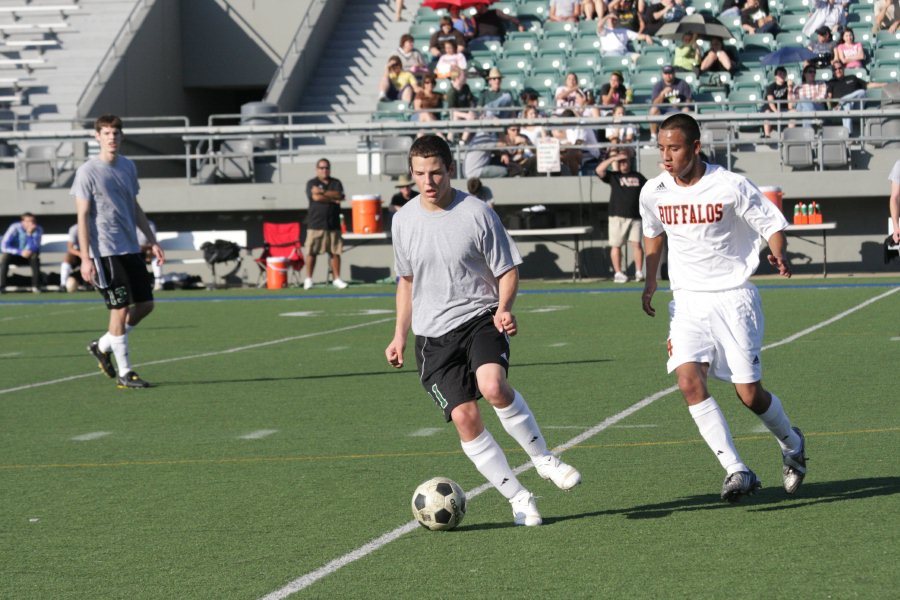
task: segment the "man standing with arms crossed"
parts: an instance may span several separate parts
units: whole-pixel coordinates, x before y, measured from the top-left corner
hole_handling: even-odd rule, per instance
[[[77,170],[70,193],[75,197],[78,223],[78,244],[81,254],[81,272],[84,282],[93,284],[104,298],[109,311],[109,329],[102,337],[89,343],[88,351],[97,358],[101,370],[110,378],[116,378],[118,388],[145,388],[151,386],[130,368],[128,333],[153,310],[153,279],[147,270],[137,237],[137,228],[143,232],[158,263],[162,265],[166,258],[137,200],[139,186],[136,168],[131,160],[118,153],[123,139],[121,118],[114,115],[103,115],[95,121],[95,137],[100,147],[99,155],[90,159]],[[115,356],[115,369],[110,357]]]
[[[785,255],[787,222],[777,208],[746,178],[700,160],[700,128],[693,118],[681,112],[666,119],[660,127],[658,146],[665,171],[643,186],[640,201],[647,268],[642,300],[643,310],[652,317],[656,313],[650,302],[657,287],[656,275],[664,240],[668,240],[669,275],[674,298],[669,306],[668,371],[676,373],[679,387],[701,435],[726,471],[721,498],[732,503],[762,486],[759,479],[739,458],[725,417],[707,387],[708,374],[732,383],[739,398],[775,436],[782,452],[784,489],[790,494],[796,493],[806,474],[805,439],[799,428],[792,427],[778,397],[764,389],[761,383],[761,353],[764,319],[758,289],[748,280],[759,264],[760,236],[766,239],[771,252],[767,260],[784,278],[792,275]]]
[[[421,383],[448,421],[454,422],[464,451],[480,473],[511,503],[515,525],[537,526],[543,523],[532,495],[516,478],[500,446],[484,426],[476,400],[483,396],[496,412],[505,430],[527,452],[541,477],[550,480],[561,489],[569,490],[581,481],[580,473],[551,453],[531,411],[521,394],[507,382],[510,350],[509,337],[517,333],[516,319],[511,312],[518,288],[519,253],[495,212],[480,200],[450,186],[453,160],[448,144],[439,136],[427,135],[415,140],[410,150],[410,169],[420,193],[396,213],[391,226],[398,279],[396,298],[397,315],[394,336],[384,353],[390,365],[401,369],[409,328],[416,334],[415,353]]]
[[[345,198],[341,181],[331,177],[331,164],[326,158],[320,158],[316,165],[316,177],[308,181],[306,190],[309,203],[306,225],[307,229],[306,252],[306,260],[307,276],[304,282],[304,289],[311,289],[314,283],[312,278],[318,254],[325,253],[329,254],[334,288],[343,289],[349,285],[340,278],[342,243],[340,221],[340,204]]]

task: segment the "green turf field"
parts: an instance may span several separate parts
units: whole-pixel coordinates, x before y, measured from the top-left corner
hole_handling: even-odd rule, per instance
[[[723,383],[711,387],[728,418],[742,456],[765,486],[757,495],[731,507],[717,500],[724,472],[701,440],[678,393],[659,394],[676,382],[664,372],[668,292],[657,293],[655,320],[641,313],[639,285],[529,283],[515,306],[521,333],[513,339],[511,381],[525,395],[552,446],[594,432],[563,453],[583,473],[583,484],[565,494],[527,469],[519,478],[536,494],[545,525],[535,528],[514,528],[508,503],[492,489],[472,497],[464,524],[452,532],[431,532],[410,525],[410,497],[417,484],[436,475],[451,477],[469,492],[484,482],[460,450],[458,440],[419,385],[409,347],[403,371],[389,369],[382,353],[393,332],[393,286],[356,286],[339,293],[233,291],[162,293],[155,313],[131,335],[131,358],[140,375],[157,386],[147,390],[120,390],[99,372],[84,346],[105,328],[106,310],[95,294],[6,295],[0,308],[0,598],[259,598],[298,589],[294,598],[895,598],[900,587],[900,499],[898,379],[900,280],[760,280],[767,321],[764,380],[807,436],[810,474],[796,498],[781,490],[779,446]],[[516,467],[527,460],[488,408],[485,421]],[[658,395],[627,415],[621,412]]]

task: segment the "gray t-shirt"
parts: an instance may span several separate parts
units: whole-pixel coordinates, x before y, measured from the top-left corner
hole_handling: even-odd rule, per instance
[[[90,201],[90,213],[89,224],[91,257],[138,253],[140,249],[136,234],[135,211],[139,186],[136,168],[132,160],[119,155],[111,165],[95,156],[78,168],[70,193],[77,198],[82,198]]]
[[[499,291],[497,277],[522,262],[519,252],[494,211],[479,199],[454,189],[455,198],[445,210],[431,211],[421,208],[421,196],[416,196],[394,215],[392,225],[392,238],[397,276],[413,276],[412,303],[412,330],[418,336],[438,337],[462,325],[478,315],[498,305]]]
[[[895,162],[895,163],[888,177],[891,182],[900,184],[900,160]]]

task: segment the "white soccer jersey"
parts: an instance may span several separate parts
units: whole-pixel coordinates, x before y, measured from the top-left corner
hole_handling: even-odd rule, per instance
[[[645,183],[640,196],[640,210],[644,235],[651,238],[666,233],[668,241],[669,276],[672,290],[717,291],[736,288],[744,284],[758,267],[761,237],[766,238],[788,226],[784,216],[750,181],[717,165],[706,164],[705,175],[691,187],[680,187],[667,171]]]

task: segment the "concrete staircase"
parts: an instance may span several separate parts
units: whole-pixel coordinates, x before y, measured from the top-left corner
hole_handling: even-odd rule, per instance
[[[331,112],[335,114],[304,118],[303,123],[362,123],[370,121],[378,99],[378,86],[388,58],[395,52],[401,35],[407,32],[416,11],[421,4],[421,0],[405,1],[402,22],[394,22],[394,3],[383,0],[347,0],[339,25],[324,51],[314,74],[307,85],[301,101],[285,110],[297,112]],[[326,136],[324,142],[329,148],[348,152],[355,151],[354,139],[349,136]]]

